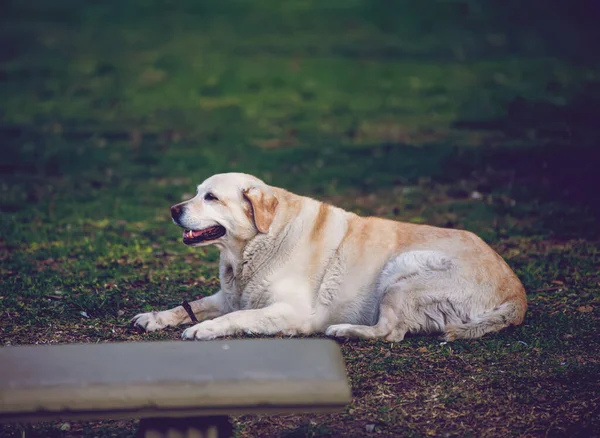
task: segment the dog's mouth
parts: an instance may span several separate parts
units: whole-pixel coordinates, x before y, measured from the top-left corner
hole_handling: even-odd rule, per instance
[[[215,240],[225,235],[226,231],[224,227],[220,225],[216,225],[200,230],[185,230],[183,234],[183,243],[187,245],[210,241]]]

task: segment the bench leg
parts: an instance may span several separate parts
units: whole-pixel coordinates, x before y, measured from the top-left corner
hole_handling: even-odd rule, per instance
[[[206,416],[208,417],[170,418],[145,418],[140,420],[137,438],[230,438],[233,434],[233,428],[227,416]]]

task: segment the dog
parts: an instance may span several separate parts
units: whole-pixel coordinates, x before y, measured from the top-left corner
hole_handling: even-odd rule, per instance
[[[183,228],[183,243],[189,246],[215,245],[220,251],[220,290],[215,294],[169,310],[138,314],[131,321],[135,326],[150,331],[192,322],[196,317],[199,322],[183,331],[183,339],[207,340],[238,334],[276,335],[306,335],[320,333],[339,338],[379,338],[394,342],[403,340],[406,334],[440,334],[448,341],[480,337],[508,326],[521,324],[527,307],[525,290],[521,282],[502,258],[476,235],[467,231],[412,224],[372,217],[362,217],[333,206],[268,185],[256,177],[239,172],[213,175],[200,185],[194,198],[170,208],[174,223]]]

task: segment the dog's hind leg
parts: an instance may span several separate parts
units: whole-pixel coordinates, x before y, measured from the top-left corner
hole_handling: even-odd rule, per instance
[[[384,338],[390,341],[401,341],[406,333],[399,321],[393,307],[387,303],[385,296],[380,307],[380,312],[378,322],[373,326],[346,324],[338,324],[329,326],[326,331],[326,336],[370,339],[379,338]]]
[[[442,331],[446,320],[441,313],[430,311],[430,307],[435,309],[439,307],[438,301],[443,301],[447,300],[445,291],[452,283],[451,273],[453,268],[452,262],[442,253],[435,251],[410,251],[396,257],[386,264],[381,273],[375,293],[382,295],[378,322],[373,326],[367,326],[347,324],[338,324],[330,326],[326,331],[328,336],[359,338],[383,338],[389,341],[402,341],[407,332],[423,332]]]

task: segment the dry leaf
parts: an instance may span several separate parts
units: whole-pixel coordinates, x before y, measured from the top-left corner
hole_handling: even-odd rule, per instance
[[[583,306],[579,306],[576,310],[582,313],[588,313],[593,311],[593,307],[590,305],[587,305]]]

